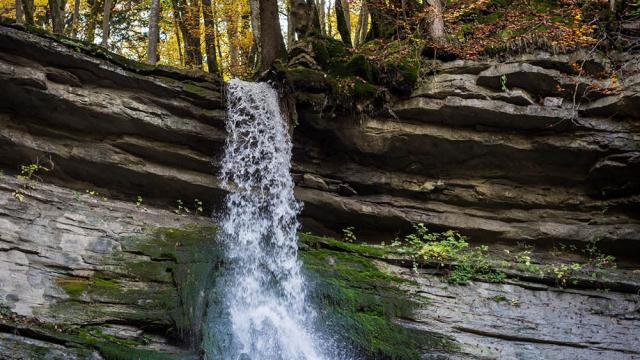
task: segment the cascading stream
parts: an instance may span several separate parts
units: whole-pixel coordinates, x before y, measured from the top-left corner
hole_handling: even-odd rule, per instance
[[[292,147],[287,125],[281,116],[277,92],[268,84],[231,80],[228,85],[228,113],[227,128],[228,136],[222,162],[221,181],[229,191],[226,200],[226,208],[220,220],[221,226],[220,239],[224,245],[227,261],[220,291],[225,321],[224,329],[218,324],[216,354],[225,359],[276,360],[314,360],[323,358],[317,345],[318,338],[313,333],[313,312],[305,303],[305,288],[297,252],[297,231],[299,227],[296,217],[300,210],[300,204],[295,200],[293,191],[294,185],[290,172]]]

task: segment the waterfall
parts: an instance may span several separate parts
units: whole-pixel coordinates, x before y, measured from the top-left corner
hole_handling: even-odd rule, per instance
[[[299,227],[296,217],[300,210],[300,204],[295,200],[293,191],[294,185],[290,172],[292,147],[287,125],[281,116],[277,92],[268,84],[231,80],[228,85],[228,98],[227,137],[220,179],[229,192],[225,201],[225,210],[220,219],[221,229],[219,236],[225,250],[225,273],[217,290],[225,320],[218,319],[219,324],[215,325],[216,358],[263,360],[305,360],[322,359],[312,324],[314,315],[310,307],[305,305],[305,288],[297,252],[297,231]]]

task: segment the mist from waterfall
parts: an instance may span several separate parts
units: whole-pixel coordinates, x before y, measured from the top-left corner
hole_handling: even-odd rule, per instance
[[[226,127],[228,133],[220,178],[223,184],[229,191],[225,201],[225,211],[221,214],[219,240],[224,246],[226,260],[224,274],[219,281],[217,293],[220,298],[219,314],[209,336],[216,338],[206,357],[213,359],[290,360],[310,360],[323,359],[318,343],[320,338],[314,334],[313,325],[314,312],[305,302],[305,288],[297,246],[298,214],[302,206],[294,198],[294,185],[290,172],[292,147],[287,125],[281,115],[277,93],[269,84],[231,80],[228,84],[227,104],[228,114]]]

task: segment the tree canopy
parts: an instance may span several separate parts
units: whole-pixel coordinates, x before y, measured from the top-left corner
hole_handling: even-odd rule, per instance
[[[221,74],[225,77],[249,77],[257,71],[267,68],[275,61],[286,57],[286,50],[298,41],[311,36],[339,39],[348,48],[361,49],[371,57],[381,56],[393,47],[396,56],[417,46],[426,47],[461,58],[468,58],[540,48],[551,49],[557,52],[568,51],[584,46],[606,45],[630,48],[637,45],[637,37],[629,37],[620,24],[625,20],[637,18],[640,13],[640,3],[636,1],[594,0],[278,0],[0,0],[0,16],[14,19],[20,23],[104,46],[109,50],[138,61],[198,69]]]

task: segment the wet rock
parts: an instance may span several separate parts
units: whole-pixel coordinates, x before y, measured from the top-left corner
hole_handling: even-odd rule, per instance
[[[303,179],[302,180],[301,185],[304,186],[321,190],[327,191],[329,188],[325,181],[320,177],[316,175],[307,173],[303,175]]]

